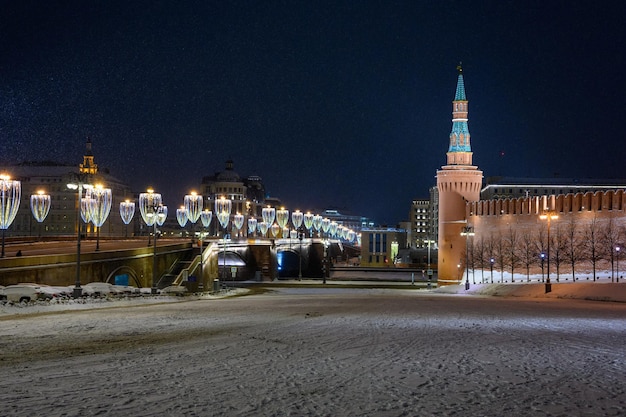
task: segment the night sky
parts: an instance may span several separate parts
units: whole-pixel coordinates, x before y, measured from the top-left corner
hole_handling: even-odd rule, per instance
[[[36,1],[3,1],[0,16],[0,163],[45,160],[76,164],[82,162],[86,138],[92,139],[95,162],[140,192],[151,186],[163,194],[165,204],[176,207],[191,189],[197,189],[202,177],[223,170],[227,159],[232,158],[239,175],[261,175],[270,196],[280,198],[291,210],[333,207],[392,226],[408,217],[411,199],[428,197],[428,188],[435,184],[436,170],[446,162],[458,63],[462,61],[469,107],[469,126],[475,163],[488,176],[624,178],[626,99],[625,65],[626,47],[626,2],[620,1],[295,1]]]

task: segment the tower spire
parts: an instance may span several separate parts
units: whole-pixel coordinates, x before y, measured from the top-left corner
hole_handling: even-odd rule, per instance
[[[464,84],[463,73],[461,62],[457,67],[458,75],[455,96],[453,102],[452,123],[452,130],[450,134],[450,142],[447,154],[447,161],[448,165],[472,165],[472,154],[470,142],[470,135],[468,125],[468,102],[466,96]]]

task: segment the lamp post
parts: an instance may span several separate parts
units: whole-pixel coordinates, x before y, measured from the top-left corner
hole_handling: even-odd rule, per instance
[[[203,209],[203,199],[202,195],[198,195],[195,191],[193,191],[184,197],[184,207],[187,213],[188,221],[192,223],[191,232],[191,241],[194,242],[195,238],[195,225],[199,218]]]
[[[234,226],[237,230],[237,236],[242,235],[241,228],[242,230],[245,218],[243,214],[238,213],[233,216],[233,224]]]
[[[93,201],[91,207],[90,219],[96,228],[97,226],[97,238],[96,251],[99,251],[99,237],[100,229],[108,217],[112,203],[112,190],[109,188],[105,188],[98,184],[91,190],[90,197]]]
[[[68,188],[77,190],[77,207],[76,218],[77,240],[76,272],[75,283],[73,291],[73,298],[80,298],[82,295],[82,290],[80,280],[80,266],[81,244],[81,225],[80,221],[83,214],[81,209],[82,205],[82,192],[83,188],[90,189],[93,185],[82,182],[86,179],[84,173],[83,175],[74,173],[72,176],[75,182],[66,184]]]
[[[0,178],[0,227],[2,230],[2,236],[1,257],[5,257],[5,230],[11,225],[15,218],[19,207],[21,195],[21,182],[16,180],[11,180],[9,176],[3,174]]]
[[[550,236],[551,220],[558,219],[558,215],[553,211],[549,211],[539,216],[541,220],[547,220],[547,274],[545,286],[545,293],[551,292],[550,273]]]
[[[255,237],[255,235],[257,227],[258,222],[256,218],[254,217],[249,217],[247,221],[248,225],[248,236],[252,235],[252,237]]]
[[[41,238],[41,224],[45,219],[49,213],[51,202],[51,198],[49,194],[45,194],[44,190],[38,190],[36,194],[31,195],[30,200],[30,206],[32,214],[39,224],[39,238]]]
[[[490,278],[492,285],[493,283],[493,268],[495,260],[492,256],[490,259],[490,272],[491,278]]]
[[[215,200],[215,212],[219,222],[223,228],[223,268],[222,277],[225,282],[226,266],[226,236],[227,226],[230,219],[230,215],[232,207],[232,201],[222,196],[221,198]]]
[[[299,268],[298,279],[301,280],[302,278],[302,248],[303,232],[301,229],[304,217],[303,213],[298,210],[293,212],[291,217],[293,226],[298,233],[297,236],[299,240]]]
[[[541,270],[541,282],[544,282],[545,278],[544,273],[544,263],[546,255],[543,251],[541,254],[540,252]]]
[[[123,222],[126,226],[125,231],[125,237],[128,238],[128,226],[132,220],[134,216],[135,210],[135,203],[130,201],[131,200],[127,199],[125,201],[120,203],[120,216]]]
[[[616,282],[619,282],[619,251],[621,250],[619,246],[616,246],[615,249],[615,253],[617,256],[617,270],[616,277],[615,275]]]
[[[162,198],[160,193],[155,193],[153,189],[149,189],[144,193],[140,193],[139,198],[139,205],[141,216],[148,227],[154,226],[153,266],[151,294],[157,294],[157,264],[156,259],[157,235],[156,237],[157,229],[157,221],[159,216],[165,211],[164,221],[167,214],[166,208],[162,203]]]
[[[204,286],[203,263],[203,257],[204,259],[203,250],[203,236],[201,232],[200,235],[200,280],[199,284],[203,287],[198,289],[202,290]],[[212,211],[206,209],[201,212],[200,217],[202,224],[205,229],[209,227],[212,219]]]
[[[306,229],[307,229],[309,233],[309,237],[312,237],[312,233],[313,221],[314,216],[312,213],[308,212],[304,214],[303,219],[304,225]]]
[[[468,241],[469,243],[469,238],[470,236],[474,236],[474,228],[468,225],[464,227],[462,233],[461,231],[461,236],[465,236],[466,246],[465,261],[466,277],[465,290],[469,290],[470,286],[469,281],[469,251],[468,253],[469,248]]]

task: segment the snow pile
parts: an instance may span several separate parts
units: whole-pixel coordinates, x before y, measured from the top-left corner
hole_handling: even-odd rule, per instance
[[[476,295],[485,296],[522,297],[541,298],[565,298],[604,301],[622,302],[626,302],[626,282],[622,283],[592,283],[594,282],[574,283],[551,283],[551,292],[545,293],[545,283],[534,283],[528,284],[524,283],[514,284],[470,284],[469,290],[465,290],[465,285],[457,285],[442,287],[430,290],[435,293]]]

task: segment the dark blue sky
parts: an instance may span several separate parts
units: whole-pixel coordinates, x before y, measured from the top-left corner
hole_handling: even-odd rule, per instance
[[[407,217],[412,198],[427,196],[438,168],[445,164],[458,61],[463,61],[474,162],[488,175],[624,178],[626,87],[624,76],[626,2],[558,1],[205,1],[5,1],[0,16],[0,163],[45,159],[73,163],[81,162],[86,137],[91,138],[97,163],[141,192],[150,185],[162,193],[165,203],[177,207],[185,193],[198,186],[202,177],[223,169],[226,159],[232,158],[240,175],[261,175],[271,196],[281,198],[289,208],[304,210],[332,206],[391,225]]]

